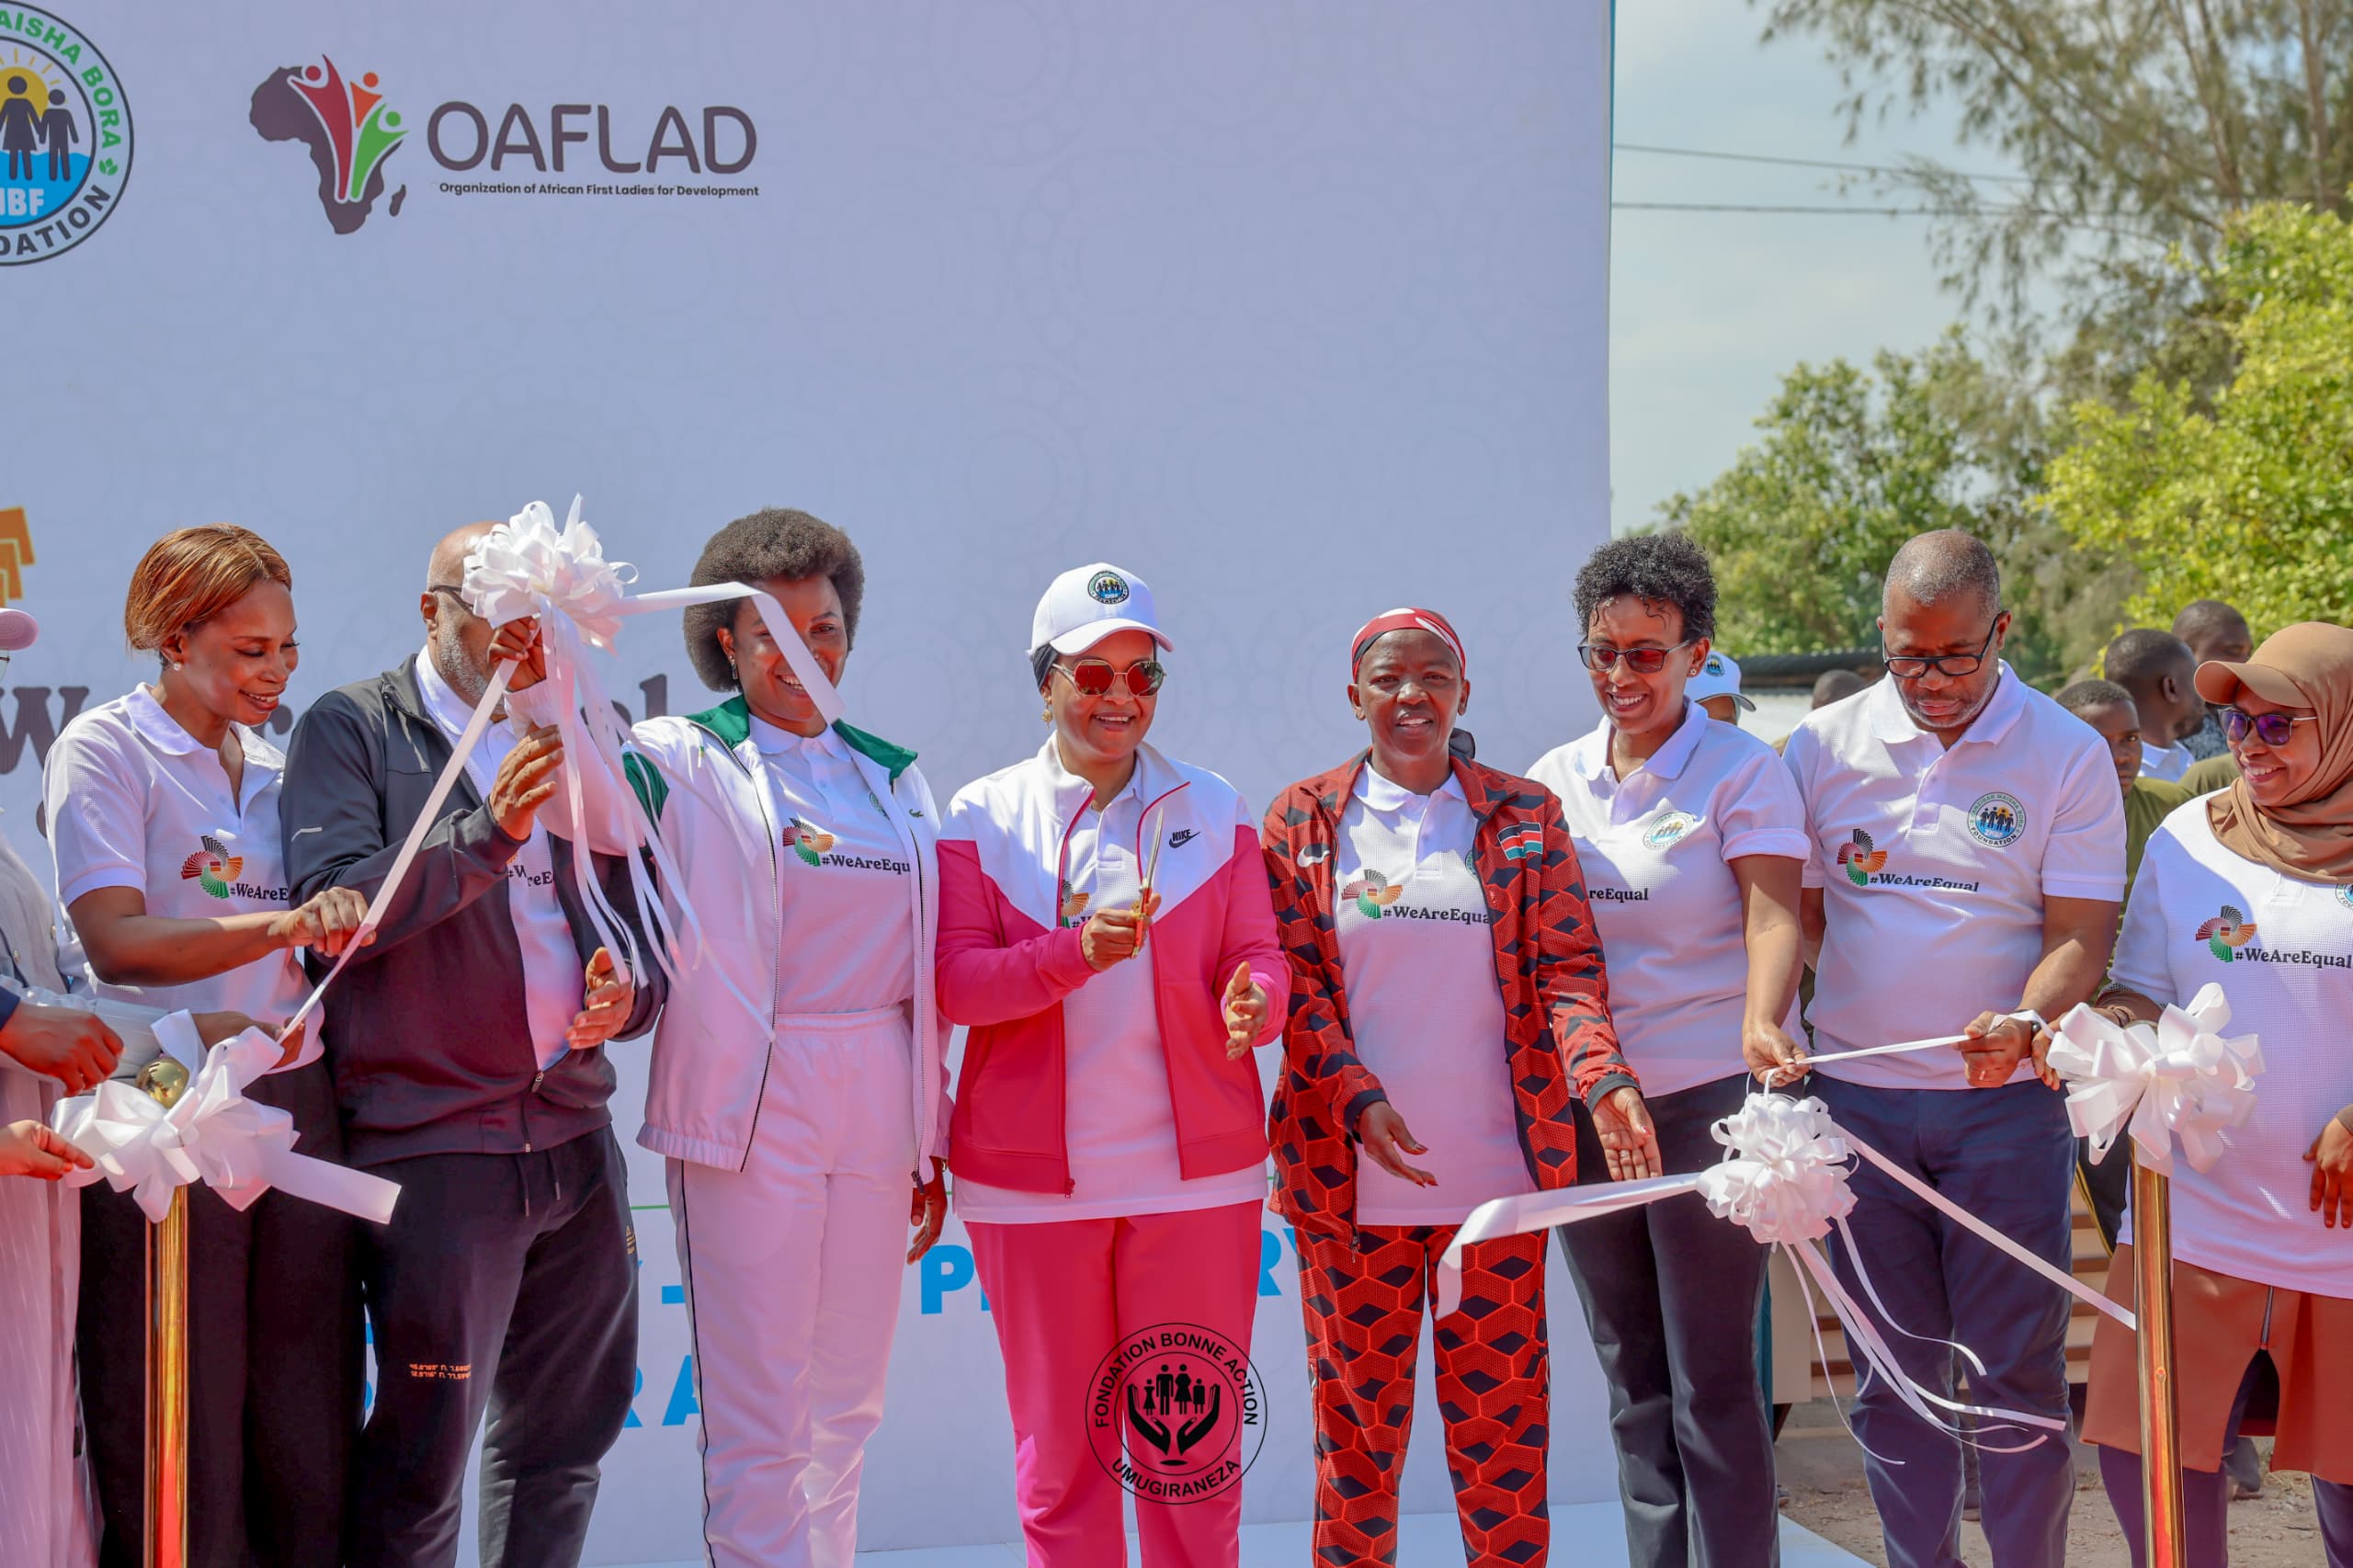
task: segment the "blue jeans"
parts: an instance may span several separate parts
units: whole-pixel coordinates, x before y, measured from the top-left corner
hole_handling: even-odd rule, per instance
[[[1970,1402],[2068,1419],[2064,1345],[2071,1297],[1862,1163],[1852,1179],[1858,1205],[1847,1221],[1878,1293],[1895,1319],[1883,1335],[1910,1381],[1950,1398],[1954,1358],[1949,1348],[1909,1336],[1959,1340],[1983,1359],[1984,1374],[1969,1373]],[[1986,1090],[1881,1089],[1815,1077],[1809,1085],[1845,1129],[1954,1202],[2063,1270],[2070,1265],[2075,1146],[2061,1096],[2032,1079]],[[1876,1378],[1859,1392],[1853,1415],[1891,1568],[1962,1568],[1957,1543],[1963,1486],[1960,1441],[1913,1414]],[[1980,1451],[1983,1526],[1996,1568],[2050,1568],[2063,1562],[2075,1473],[2063,1431],[2019,1452]],[[1834,1236],[1832,1258],[1842,1283],[1861,1300],[1856,1261]],[[1981,1438],[2001,1446],[2023,1439],[1985,1421],[1976,1426]]]

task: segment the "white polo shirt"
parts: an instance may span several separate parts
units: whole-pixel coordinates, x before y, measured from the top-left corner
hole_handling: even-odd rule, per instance
[[[1825,926],[1810,1021],[1819,1054],[1960,1032],[1983,1011],[2013,1009],[2042,954],[2044,900],[2055,897],[2120,901],[2124,888],[2125,823],[2112,758],[2099,734],[2018,678],[2005,662],[1992,699],[1951,748],[1912,722],[1891,678],[1810,715],[1790,738],[1784,756],[1805,807],[1812,849],[1803,882],[1824,892]],[[1872,1086],[1967,1089],[1956,1053],[1931,1051],[1842,1063],[1822,1070],[1836,1078]]]
[[[87,892],[119,886],[141,891],[148,915],[176,920],[287,912],[291,903],[278,823],[284,756],[256,730],[234,725],[243,757],[240,801],[217,754],[188,733],[143,687],[77,716],[62,733],[44,763],[44,796],[61,915]],[[296,949],[288,949],[224,972],[182,984],[142,987],[110,984],[85,973],[94,994],[165,1010],[238,1011],[267,1025],[290,1017],[309,993]],[[307,1028],[297,1067],[321,1056],[319,1029]]]
[[[1648,760],[1622,780],[1609,767],[1610,722],[1543,756],[1527,773],[1558,795],[1576,849],[1605,961],[1610,1010],[1621,1049],[1648,1096],[1673,1093],[1745,1073],[1741,1039],[1749,969],[1743,910],[1730,859],[1772,855],[1803,862],[1809,852],[1803,808],[1791,779],[1770,746],[1754,735],[1711,719],[1697,702],[1688,702],[1681,724]]]
[[[780,840],[775,847],[779,891],[778,1016],[853,1013],[894,1006],[913,997],[915,988],[915,937],[910,922],[907,878],[915,871],[895,828],[839,735],[829,727],[807,738],[754,718],[749,725]]]
[[[2348,1021],[2353,1021],[2353,886],[2306,882],[2235,854],[2216,841],[2204,799],[2176,809],[2151,836],[2133,887],[2114,965],[2114,981],[2162,1003],[2188,1003],[2207,983],[2220,983],[2232,1010],[2226,1036],[2256,1035],[2264,1062],[2249,1121],[2229,1133],[2229,1148],[2211,1170],[2199,1174],[2182,1161],[2171,1184],[2174,1256],[2234,1278],[2341,1298],[2353,1298],[2353,1237],[2325,1226],[2308,1203],[2312,1167],[2302,1157],[2330,1119],[2353,1100],[2353,1051],[2347,1049]]]
[[[536,814],[529,836],[508,863],[508,909],[521,954],[527,1020],[538,1065],[543,1070],[570,1051],[564,1034],[585,1004],[585,969],[556,890],[551,842],[544,823]],[[414,667],[425,710],[454,748],[471,717],[472,707],[442,678],[426,652],[417,653]],[[521,738],[507,725],[489,724],[465,765],[468,780],[486,802],[498,768]],[[615,966],[626,969],[629,955],[616,951]]]
[[[1064,1134],[1071,1190],[1062,1196],[1007,1189],[964,1178],[956,1185],[955,1206],[967,1221],[992,1223],[1031,1223],[1188,1211],[1266,1199],[1268,1188],[1263,1163],[1189,1179],[1182,1176],[1166,1058],[1158,1031],[1155,972],[1147,932],[1145,951],[1094,973],[1063,999],[1065,1087]],[[1097,910],[1134,908],[1146,868],[1137,858],[1145,830],[1141,768],[1100,812],[1085,805],[1065,840],[1060,925],[1076,927]]]
[[[1404,1157],[1438,1178],[1434,1187],[1410,1184],[1358,1153],[1354,1221],[1381,1226],[1461,1224],[1482,1201],[1530,1190],[1533,1185],[1518,1139],[1490,911],[1472,859],[1476,823],[1458,779],[1451,778],[1427,796],[1411,791],[1363,766],[1341,818],[1334,868],[1335,920],[1354,1050],[1427,1153]]]
[[[2197,759],[2185,744],[2159,747],[2143,741],[2142,744],[2142,760],[2140,777],[2177,783]]]

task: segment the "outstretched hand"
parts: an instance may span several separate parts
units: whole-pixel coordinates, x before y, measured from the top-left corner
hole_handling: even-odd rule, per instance
[[[1385,1099],[1367,1107],[1358,1119],[1357,1138],[1365,1153],[1391,1174],[1415,1186],[1435,1187],[1438,1180],[1432,1172],[1407,1164],[1404,1154],[1426,1155],[1428,1150],[1413,1137],[1398,1111]]]
[[[1608,1094],[1592,1107],[1592,1117],[1604,1152],[1609,1178],[1614,1181],[1628,1181],[1657,1176],[1665,1173],[1656,1133],[1639,1089],[1623,1085]]]
[[[0,1127],[0,1176],[23,1176],[55,1181],[74,1170],[90,1168],[93,1163],[89,1156],[41,1122],[27,1119]]]
[[[1230,1060],[1247,1054],[1265,1028],[1269,999],[1264,988],[1258,985],[1250,974],[1246,962],[1238,963],[1225,988],[1222,998],[1222,1009],[1228,1035],[1227,1054]]]

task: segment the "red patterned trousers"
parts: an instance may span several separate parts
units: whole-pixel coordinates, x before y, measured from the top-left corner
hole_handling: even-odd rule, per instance
[[[1316,1516],[1313,1540],[1317,1568],[1395,1563],[1399,1488],[1412,1419],[1416,1360],[1425,1301],[1435,1301],[1434,1270],[1456,1227],[1358,1227],[1356,1243],[1298,1234],[1316,1435]],[[1468,1568],[1543,1568],[1549,1546],[1546,1474],[1549,1372],[1543,1284],[1546,1234],[1540,1233],[1480,1243],[1466,1250],[1461,1310],[1435,1327],[1436,1384]]]

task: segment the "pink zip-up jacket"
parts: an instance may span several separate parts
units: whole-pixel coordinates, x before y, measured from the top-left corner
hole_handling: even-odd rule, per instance
[[[1038,756],[967,785],[951,801],[938,838],[939,893],[936,987],[940,1016],[969,1028],[951,1122],[949,1165],[959,1176],[1013,1190],[1064,1195],[1072,1189],[1065,1136],[1067,1121],[1063,999],[1091,977],[1077,926],[1061,922],[1068,842],[1093,791],[1062,766],[1051,738]],[[1268,999],[1267,1019],[1254,1046],[1279,1040],[1290,991],[1255,821],[1238,792],[1216,773],[1167,760],[1147,745],[1137,753],[1144,832],[1159,823],[1158,908],[1142,960],[1151,964],[1181,1175],[1188,1181],[1258,1165],[1267,1155],[1264,1098],[1253,1058],[1228,1059],[1222,996],[1236,965],[1245,963]],[[1139,860],[1150,863],[1151,846],[1138,846]]]

